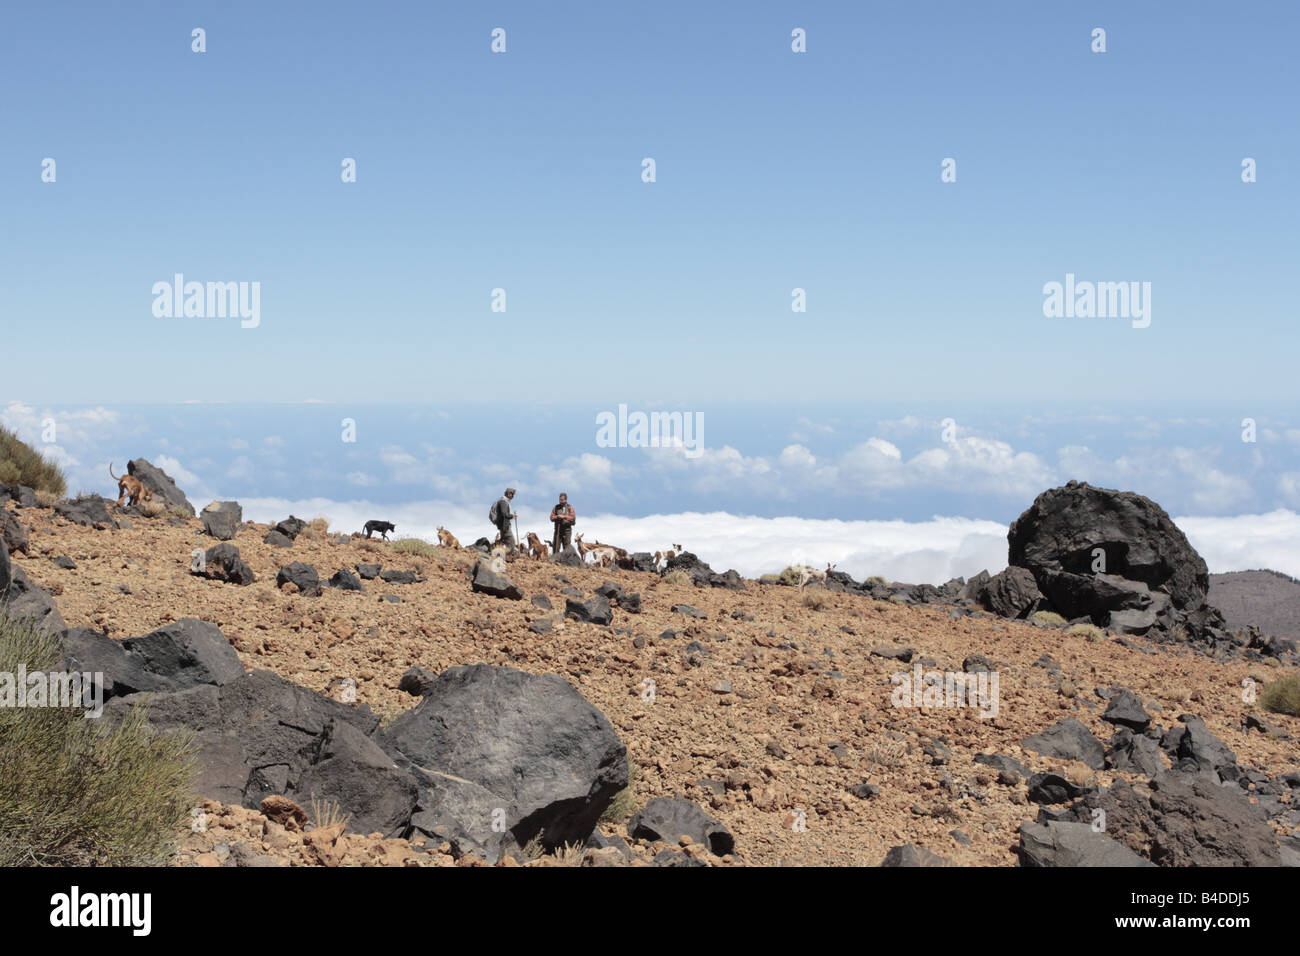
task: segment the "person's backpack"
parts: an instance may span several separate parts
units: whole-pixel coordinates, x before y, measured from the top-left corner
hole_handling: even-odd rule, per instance
[[[495,526],[499,525],[500,521],[499,508],[500,502],[498,498],[490,508],[489,517],[489,521]]]

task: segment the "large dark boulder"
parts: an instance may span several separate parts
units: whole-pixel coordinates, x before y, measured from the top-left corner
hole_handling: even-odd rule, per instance
[[[0,602],[4,601],[7,595],[9,589],[12,573],[8,549],[0,546]]]
[[[220,686],[206,684],[170,693],[134,694],[113,699],[105,706],[106,719],[117,720],[138,703],[147,703],[148,722],[157,729],[193,731],[199,771],[194,788],[201,797],[257,809],[266,796],[279,794],[337,800],[357,833],[376,830],[392,837],[406,834],[416,795],[415,780],[396,768],[374,739],[380,721],[365,707],[351,707],[294,684],[268,671],[255,671]]]
[[[1060,571],[1044,570],[1039,583],[1055,611],[1070,619],[1088,616],[1098,625],[1108,625],[1108,616],[1114,612],[1154,610],[1153,617],[1170,601],[1161,591],[1153,593],[1146,583],[1112,574],[1099,573],[1091,575]]]
[[[390,836],[404,834],[415,807],[419,789],[417,782],[411,775],[397,768],[392,759],[371,739],[354,726],[335,717],[329,721],[310,754],[311,763],[286,786],[286,795],[305,807],[313,801],[334,801],[350,813],[349,827],[356,833],[380,832]]]
[[[1032,573],[1023,568],[1009,567],[988,579],[979,592],[979,603],[986,609],[1000,616],[1010,618],[1024,618],[1042,608],[1045,602]]]
[[[166,473],[142,458],[129,461],[127,467],[128,473],[137,478],[154,493],[154,501],[160,501],[166,510],[175,510],[191,516],[195,516],[195,509],[175,483]]]
[[[651,799],[642,810],[632,816],[626,825],[630,838],[664,842],[677,846],[682,836],[688,836],[693,842],[707,847],[713,855],[722,856],[734,851],[734,837],[723,824],[703,811],[696,803],[682,799],[657,797]]]
[[[1131,849],[1161,866],[1278,866],[1280,862],[1278,842],[1261,807],[1251,804],[1248,796],[1239,786],[1222,784],[1214,773],[1169,771],[1160,773],[1150,781],[1151,795],[1147,797],[1122,780],[1105,789],[1091,791],[1070,810],[1074,819],[1082,825],[1101,818],[1108,833],[1113,833]]]
[[[196,619],[181,619],[143,636],[118,641],[89,628],[73,628],[63,636],[63,651],[67,670],[102,674],[105,699],[141,691],[176,691],[203,684],[222,685],[244,676],[244,670],[234,649],[214,624]]]
[[[204,532],[222,541],[229,541],[233,539],[242,521],[242,508],[237,501],[214,501],[204,508],[200,515]]]
[[[1185,536],[1158,504],[1139,494],[1095,487],[1071,480],[1067,485],[1046,491],[1009,527],[1009,564],[1031,569],[1043,590],[1050,593],[1052,576],[1061,572],[1090,577],[1098,572],[1144,583],[1153,590],[1163,590],[1181,611],[1203,606],[1209,586],[1208,568]],[[1097,549],[1104,553],[1104,567],[1093,568]]]
[[[506,851],[516,853],[536,836],[547,849],[586,840],[614,795],[629,783],[626,749],[607,719],[562,678],[481,664],[449,668],[437,677],[418,704],[397,718],[379,740],[400,766],[420,780],[419,808],[412,819],[413,829],[452,843],[456,854],[471,852],[495,863]]]

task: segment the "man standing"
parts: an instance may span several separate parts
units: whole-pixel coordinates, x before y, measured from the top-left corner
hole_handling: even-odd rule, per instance
[[[551,510],[550,519],[554,525],[552,548],[553,554],[559,554],[563,548],[571,547],[571,538],[572,530],[576,517],[574,510],[567,500],[567,494],[561,493],[559,497],[559,503]]]
[[[498,529],[500,536],[500,543],[506,547],[508,552],[513,552],[517,546],[511,523],[516,516],[511,509],[511,501],[516,493],[514,488],[506,488],[503,497],[497,500],[490,510],[489,519]]]

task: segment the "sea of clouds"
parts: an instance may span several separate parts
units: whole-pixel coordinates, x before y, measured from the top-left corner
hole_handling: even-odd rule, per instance
[[[994,521],[937,516],[927,521],[851,521],[686,512],[632,518],[606,514],[580,517],[576,529],[587,540],[598,540],[634,551],[656,551],[680,543],[718,571],[734,568],[747,578],[778,571],[792,563],[805,562],[821,568],[830,563],[860,580],[876,574],[892,581],[939,584],[953,577],[969,577],[986,568],[993,574],[1007,565],[1007,527]],[[260,498],[241,501],[246,519],[272,523],[293,514],[301,518],[326,517],[335,532],[357,531],[371,518],[392,521],[397,525],[396,537],[416,537],[436,542],[436,527],[445,526],[465,545],[493,533],[486,514],[437,500],[396,506],[359,501]],[[1268,567],[1300,578],[1300,514],[1286,509],[1263,514],[1221,518],[1187,517],[1174,519],[1214,573]],[[534,531],[549,542],[550,526],[547,512],[520,508],[520,532]]]

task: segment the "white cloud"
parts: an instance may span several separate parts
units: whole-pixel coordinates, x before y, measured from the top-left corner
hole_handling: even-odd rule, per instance
[[[1300,514],[1287,509],[1279,509],[1264,514],[1227,517],[1182,517],[1173,519],[1207,563],[1211,572],[1221,572],[1265,568],[1300,577]]]

